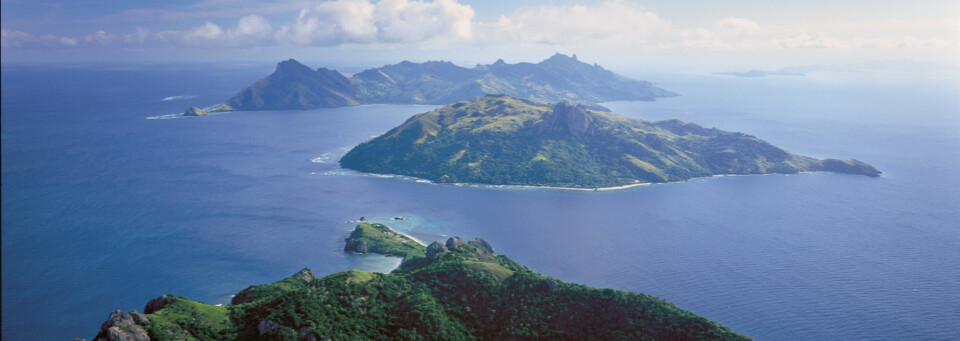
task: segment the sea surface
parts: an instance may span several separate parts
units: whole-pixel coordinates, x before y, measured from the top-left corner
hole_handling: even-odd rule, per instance
[[[321,275],[354,268],[388,272],[399,259],[343,253],[343,241],[359,218],[383,222],[426,242],[453,236],[485,238],[500,252],[538,272],[566,281],[651,294],[760,340],[944,340],[960,338],[960,81],[956,76],[931,79],[906,75],[827,74],[804,77],[742,78],[708,75],[631,74],[683,95],[651,102],[606,102],[615,113],[652,120],[677,119],[753,135],[795,153],[817,157],[856,158],[885,171],[882,178],[820,173],[789,175],[719,177],[609,191],[580,191],[534,188],[439,185],[403,178],[369,176],[338,168],[337,159],[352,147],[436,106],[380,105],[301,111],[236,112],[197,118],[169,118],[191,106],[211,107],[272,70],[272,65],[96,65],[32,65],[4,63],[2,67],[2,332],[3,340],[61,340],[94,336],[111,310],[142,310],[148,300],[167,293],[215,304],[229,303],[230,295],[250,285],[278,281],[306,267]]]

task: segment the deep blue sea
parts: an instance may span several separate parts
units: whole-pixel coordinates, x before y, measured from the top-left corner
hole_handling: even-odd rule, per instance
[[[339,169],[336,160],[351,147],[435,106],[381,105],[302,111],[228,113],[198,118],[147,119],[216,104],[272,70],[272,65],[38,65],[2,64],[2,339],[7,340],[59,340],[93,337],[111,310],[142,310],[146,301],[168,292],[217,305],[248,285],[275,282],[307,266],[320,275],[353,268],[388,271],[398,259],[343,253],[343,241],[359,217],[385,222],[426,242],[451,236],[484,237],[500,252],[541,273],[567,281],[651,294],[760,340],[945,340],[960,337],[960,78],[923,79],[885,75],[835,74],[804,77],[741,78],[707,75],[635,74],[683,96],[650,102],[607,102],[616,113],[647,119],[678,119],[754,135],[792,152],[815,157],[857,158],[886,172],[882,178],[819,173],[813,174],[721,177],[611,191],[583,191],[438,185],[397,178],[367,176]]]

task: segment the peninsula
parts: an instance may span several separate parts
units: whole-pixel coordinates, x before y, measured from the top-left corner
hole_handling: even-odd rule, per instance
[[[858,160],[817,159],[793,154],[750,135],[705,127],[677,120],[649,121],[588,109],[584,106],[562,102],[551,105],[500,95],[489,95],[442,107],[430,112],[415,115],[399,126],[350,150],[340,161],[342,167],[370,173],[403,175],[427,179],[441,183],[468,183],[593,188],[680,181],[714,175],[792,173],[822,171],[855,174],[876,177],[882,172]]]
[[[357,236],[370,244],[384,245],[371,252],[408,255],[400,267],[388,274],[349,270],[318,278],[308,268],[276,283],[248,287],[233,297],[229,307],[213,306],[170,295],[163,295],[147,303],[143,313],[113,311],[94,340],[381,340],[391,339],[418,340],[538,340],[750,340],[728,328],[648,295],[609,289],[598,289],[562,281],[536,273],[506,257],[495,253],[493,247],[481,237],[466,241],[454,236],[443,243],[436,241],[425,248],[420,244],[414,257],[401,241],[409,238],[377,224],[360,224],[348,240]]]
[[[526,63],[508,64],[501,59],[490,65],[478,65],[473,68],[464,68],[445,61],[430,61],[422,63],[403,62],[363,71],[348,78],[336,71],[323,68],[314,70],[292,59],[278,63],[274,73],[254,83],[211,111],[287,110],[341,107],[365,104],[448,104],[489,94],[504,94],[529,100],[552,102],[563,100],[579,103],[593,103],[618,100],[646,100],[677,95],[659,88],[648,82],[630,79],[607,70],[600,66],[579,61],[576,56],[555,55],[538,63]]]

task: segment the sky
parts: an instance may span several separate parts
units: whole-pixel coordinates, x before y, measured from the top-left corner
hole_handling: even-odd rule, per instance
[[[267,1],[237,0],[106,1],[100,0],[53,1],[35,0],[1,0],[0,5],[0,44],[3,62],[141,61],[146,62],[179,61],[276,61],[287,59],[378,65],[400,61],[450,60],[465,66],[491,63],[501,58],[508,62],[539,61],[555,53],[577,54],[581,60],[608,65],[642,65],[673,68],[774,68],[818,64],[834,65],[881,60],[907,60],[960,66],[960,0],[902,1],[898,0],[772,1],[739,0],[727,1],[642,1],[620,0],[588,1],[426,0],[344,0],[322,1],[289,0]]]

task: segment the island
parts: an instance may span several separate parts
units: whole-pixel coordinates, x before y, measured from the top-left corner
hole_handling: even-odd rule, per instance
[[[336,71],[324,68],[314,70],[293,59],[280,62],[272,74],[254,83],[211,111],[238,111],[330,108],[368,104],[448,104],[489,94],[507,94],[517,98],[548,102],[564,100],[587,104],[619,100],[638,100],[647,101],[677,95],[645,81],[634,80],[614,73],[596,64],[591,65],[578,60],[576,55],[568,56],[559,53],[538,63],[525,63],[509,64],[500,59],[492,64],[466,68],[444,61],[430,61],[422,63],[403,62],[363,71],[348,78]]]
[[[405,175],[444,183],[467,183],[585,188],[612,187],[637,184],[672,182],[717,175],[815,172],[820,171],[855,174],[876,177],[882,172],[858,160],[817,159],[793,154],[753,136],[737,132],[729,132],[677,120],[649,121],[588,109],[584,105],[561,102],[552,105],[501,95],[488,95],[482,97],[445,106],[429,112],[415,115],[399,126],[371,140],[359,144],[339,160],[342,167],[368,173]]]
[[[653,296],[611,289],[599,289],[566,282],[536,273],[505,256],[496,254],[492,246],[480,237],[467,241],[453,236],[444,243],[437,241],[425,248],[421,245],[415,258],[406,256],[400,267],[388,274],[351,270],[336,273],[320,278],[307,268],[277,283],[251,286],[238,293],[226,307],[203,304],[181,296],[164,295],[147,302],[143,313],[115,310],[102,325],[95,341],[148,340],[435,340],[585,340],[750,340],[745,336]],[[384,245],[375,252],[392,255],[408,253],[406,237],[387,229],[361,224],[352,233],[369,244]]]

